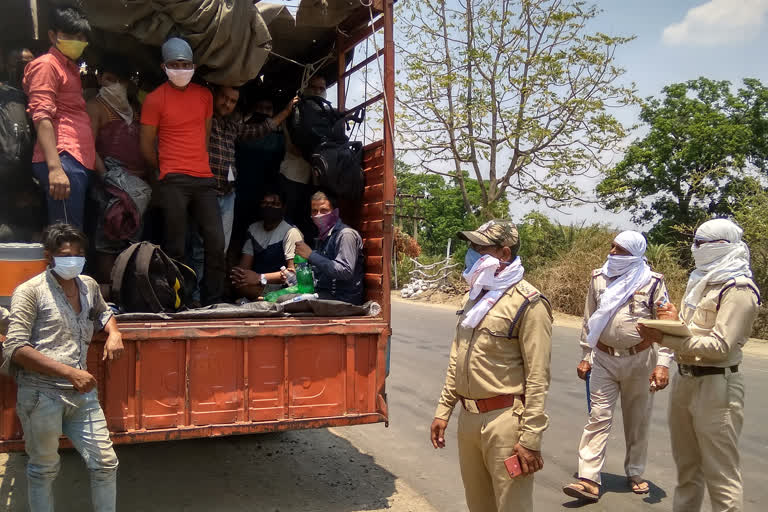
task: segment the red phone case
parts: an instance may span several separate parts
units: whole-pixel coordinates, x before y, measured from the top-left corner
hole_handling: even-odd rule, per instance
[[[520,464],[519,458],[517,454],[515,454],[504,461],[507,470],[511,478],[514,478],[522,474],[522,470]]]

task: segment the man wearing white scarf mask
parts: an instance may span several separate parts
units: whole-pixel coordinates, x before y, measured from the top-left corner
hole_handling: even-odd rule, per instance
[[[641,326],[639,330],[645,339],[659,343],[674,350],[679,370],[673,379],[669,407],[669,419],[673,457],[676,463],[678,480],[673,502],[674,512],[698,512],[701,508],[706,483],[710,497],[713,512],[738,511],[743,510],[743,487],[738,442],[744,419],[744,378],[738,367],[742,360],[742,348],[748,340],[761,302],[759,291],[753,280],[749,262],[749,249],[742,239],[742,229],[727,219],[716,219],[703,223],[696,232],[691,250],[697,267],[691,274],[679,315],[672,303],[659,308],[659,318],[673,320],[682,319],[693,335],[685,338],[663,334],[659,331]]]
[[[536,289],[523,279],[524,270],[518,254],[519,236],[514,224],[507,220],[492,220],[474,231],[463,231],[457,235],[470,243],[464,276],[470,286],[470,291],[460,312],[445,382],[430,431],[434,448],[445,448],[445,431],[454,407],[460,403],[461,410],[458,422],[458,445],[460,466],[468,509],[472,512],[533,511],[533,473],[542,469],[541,438],[548,425],[545,403],[550,381],[550,365],[552,316],[549,304]],[[510,478],[503,461],[515,455],[524,474]]]
[[[590,371],[590,415],[582,435],[579,450],[579,481],[564,487],[563,491],[569,496],[588,501],[598,501],[600,492],[601,476],[616,403],[621,399],[626,447],[625,470],[629,485],[636,494],[646,494],[649,490],[648,484],[642,477],[646,464],[649,428],[653,401],[652,391],[666,388],[668,381],[668,368],[673,356],[670,349],[661,349],[657,352],[650,342],[645,342],[636,331],[637,319],[655,317],[655,302],[668,295],[663,275],[651,271],[645,259],[646,241],[642,234],[635,231],[624,231],[615,237],[604,265],[593,272],[587,296],[581,342],[584,356],[577,369],[578,376],[584,380]]]

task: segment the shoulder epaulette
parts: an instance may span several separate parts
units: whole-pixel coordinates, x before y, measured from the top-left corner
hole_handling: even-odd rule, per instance
[[[726,293],[726,292],[735,287],[741,287],[748,288],[757,296],[758,305],[762,305],[762,299],[759,291],[753,280],[744,276],[737,276],[739,277],[732,278],[725,283],[718,296],[717,305],[716,309],[719,311],[723,297]]]
[[[664,275],[660,273],[652,271],[651,273],[651,277],[654,279],[660,280],[664,279]]]
[[[541,297],[541,293],[534,287],[524,279],[517,284],[515,288],[521,295],[530,302],[533,302],[537,300]]]

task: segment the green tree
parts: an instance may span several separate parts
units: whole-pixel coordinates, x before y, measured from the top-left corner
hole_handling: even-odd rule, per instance
[[[760,96],[766,91],[758,81],[750,80],[745,88],[733,95],[730,82],[700,79],[669,85],[662,90],[663,98],[649,98],[642,108],[641,119],[648,127],[647,135],[631,144],[621,162],[609,171],[597,188],[597,192],[607,208],[614,210],[628,209],[637,223],[655,223],[649,234],[651,241],[661,243],[682,238],[681,226],[689,228],[714,215],[726,215],[732,212],[738,198],[755,186],[758,168],[749,162],[760,163],[761,157],[757,128],[759,124]]]
[[[402,201],[396,212],[396,216],[421,216],[425,219],[418,223],[419,227],[417,238],[425,254],[430,255],[444,254],[449,239],[453,239],[452,246],[463,257],[463,247],[455,236],[458,231],[474,229],[482,222],[480,211],[482,207],[481,194],[481,187],[476,180],[470,178],[466,171],[462,173],[464,188],[470,204],[469,210],[465,208],[461,190],[453,178],[447,179],[437,174],[413,172],[413,168],[399,160],[396,164],[396,173],[398,194],[424,196],[418,203],[417,209],[413,209],[411,201]],[[496,218],[509,218],[509,200],[502,198],[489,207],[490,216]],[[402,230],[414,236],[411,222],[405,220],[402,224]]]
[[[562,205],[580,201],[584,195],[575,182],[576,178],[602,170],[601,154],[617,149],[626,132],[609,108],[634,103],[634,89],[616,84],[625,72],[614,63],[615,51],[632,39],[588,31],[587,26],[600,12],[596,7],[577,0],[483,0],[437,1],[405,0],[400,3],[399,24],[404,33],[399,48],[402,63],[397,97],[401,104],[400,130],[405,148],[419,153],[421,170],[443,175],[456,182],[467,212],[477,203],[484,219],[494,216],[491,205],[511,193],[518,199]],[[479,187],[479,202],[473,204],[466,178],[467,169]]]

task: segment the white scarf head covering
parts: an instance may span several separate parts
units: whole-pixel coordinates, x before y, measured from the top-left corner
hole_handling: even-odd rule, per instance
[[[629,252],[630,255],[615,256],[609,255],[602,269],[602,273],[611,278],[619,277],[608,284],[600,299],[597,310],[590,317],[587,324],[587,341],[591,348],[595,347],[604,329],[619,308],[641,287],[647,284],[651,278],[651,271],[644,256],[647,245],[645,238],[641,233],[634,231],[625,231],[616,236],[614,242]]]
[[[475,328],[501,297],[505,291],[522,280],[525,271],[519,256],[496,275],[496,271],[500,265],[500,260],[490,255],[484,255],[469,269],[464,272],[463,276],[470,286],[470,299],[475,300],[483,290],[487,290],[485,296],[472,307],[463,320],[461,325],[466,328]]]
[[[134,114],[133,109],[129,102],[125,85],[119,82],[115,82],[100,88],[98,95],[102,99],[129,125],[133,123],[134,119]]]
[[[703,295],[705,287],[711,284],[724,283],[730,279],[741,276],[752,277],[752,272],[750,266],[750,253],[747,245],[742,240],[743,230],[736,224],[726,219],[715,219],[703,223],[697,230],[695,234],[695,240],[713,242],[702,244],[698,247],[694,244],[691,249],[697,268],[690,275],[684,299],[684,303],[691,308],[697,307]]]

